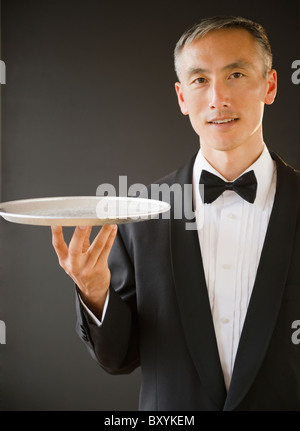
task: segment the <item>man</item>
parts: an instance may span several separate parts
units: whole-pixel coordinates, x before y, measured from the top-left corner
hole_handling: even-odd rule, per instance
[[[277,76],[272,67],[272,53],[265,31],[260,25],[239,17],[214,17],[204,20],[183,34],[175,49],[175,65],[179,80],[175,85],[181,112],[190,118],[192,126],[200,138],[200,151],[182,168],[161,180],[159,184],[193,185],[192,196],[187,187],[184,198],[193,200],[197,230],[187,229],[187,219],[174,217],[174,200],[169,218],[118,226],[104,226],[93,243],[89,244],[89,228],[76,228],[68,248],[64,240],[61,228],[53,228],[53,243],[61,265],[77,285],[78,331],[94,358],[110,373],[128,373],[141,365],[142,375],[140,410],[300,410],[300,347],[292,341],[293,323],[300,318],[300,273],[299,174],[268,150],[263,138],[262,120],[265,105],[273,104],[277,89]],[[204,184],[204,193],[200,195],[199,184]]]

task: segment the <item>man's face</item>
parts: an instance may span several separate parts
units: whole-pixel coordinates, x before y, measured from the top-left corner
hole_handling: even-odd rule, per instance
[[[180,55],[180,66],[179,73],[181,82],[175,84],[178,100],[182,113],[189,116],[192,126],[200,138],[201,147],[224,151],[231,150],[239,146],[262,142],[262,122],[264,105],[273,103],[276,93],[276,73],[273,69],[264,76],[264,65],[260,46],[249,32],[243,29],[226,29],[212,32],[184,47]]]

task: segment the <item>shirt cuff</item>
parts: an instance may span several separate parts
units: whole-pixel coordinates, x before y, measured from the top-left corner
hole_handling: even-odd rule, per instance
[[[100,321],[94,314],[86,305],[83,301],[79,293],[78,297],[79,295],[79,300],[91,319],[93,320],[95,324],[99,327],[101,326],[104,320],[105,315],[109,299],[109,290],[108,290],[104,305],[102,315],[102,317]]]

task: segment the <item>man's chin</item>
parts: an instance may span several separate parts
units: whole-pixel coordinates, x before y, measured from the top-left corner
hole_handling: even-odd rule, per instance
[[[204,150],[204,148],[208,151],[213,151],[228,152],[236,150],[242,144],[238,143],[234,143],[230,140],[229,142],[222,142],[220,140],[216,141],[215,141],[209,144],[202,144],[200,140],[200,145]]]

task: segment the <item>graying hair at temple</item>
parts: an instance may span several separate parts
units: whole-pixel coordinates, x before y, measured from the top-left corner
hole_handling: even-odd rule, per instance
[[[240,29],[244,29],[251,33],[260,48],[260,54],[261,54],[264,66],[264,76],[272,69],[273,57],[272,51],[266,30],[262,25],[242,17],[228,16],[214,16],[216,17],[205,18],[185,31],[177,43],[174,52],[175,70],[179,79],[180,69],[180,55],[185,45],[189,44],[199,38],[203,37],[212,31],[235,28]]]

